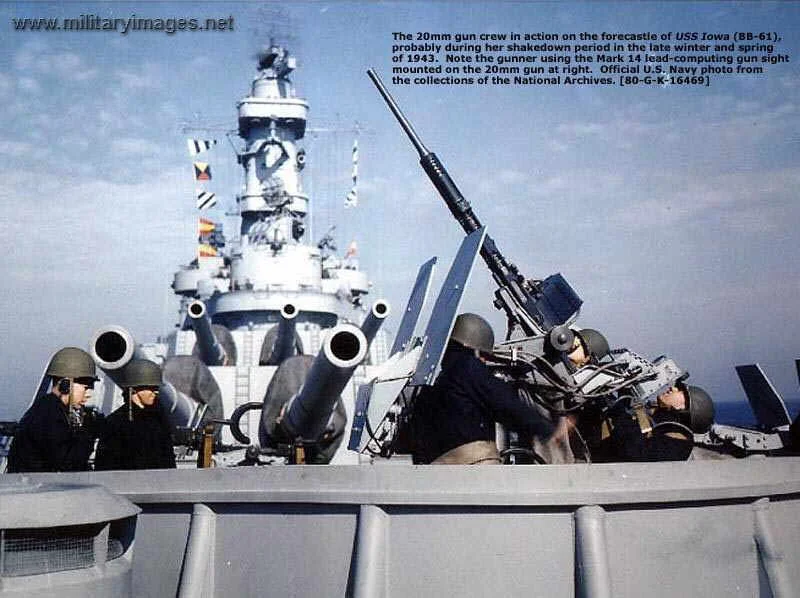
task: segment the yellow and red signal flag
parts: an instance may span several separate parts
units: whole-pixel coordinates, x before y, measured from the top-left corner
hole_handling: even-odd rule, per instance
[[[194,162],[193,165],[194,166],[195,178],[198,181],[209,181],[212,179],[210,167],[210,164],[205,162]]]
[[[198,257],[216,257],[218,254],[217,250],[211,245],[203,244],[198,244]]]
[[[199,234],[207,234],[213,232],[216,228],[216,224],[212,221],[202,217],[198,219],[198,228]]]

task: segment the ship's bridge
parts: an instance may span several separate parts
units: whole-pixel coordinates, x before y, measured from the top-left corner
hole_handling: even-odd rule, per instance
[[[254,291],[244,290],[214,295],[209,301],[209,311],[215,324],[221,324],[230,330],[257,329],[274,326],[280,319],[280,310],[287,304],[295,305],[299,313],[297,322],[315,324],[322,328],[334,327],[341,316],[342,306],[336,295],[325,293],[318,293],[283,291]]]
[[[269,128],[271,122],[279,123],[280,127],[284,127],[290,129],[298,140],[304,137],[308,112],[308,104],[305,100],[297,98],[269,98],[249,96],[243,99],[238,103],[239,123],[239,135],[243,138],[248,138],[251,129],[258,127],[264,127]]]

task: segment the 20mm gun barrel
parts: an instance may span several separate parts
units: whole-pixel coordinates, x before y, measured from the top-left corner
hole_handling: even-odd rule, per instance
[[[509,262],[497,248],[492,238],[486,234],[481,250],[481,254],[498,286],[495,296],[495,305],[505,311],[509,321],[509,328],[520,326],[526,335],[541,335],[554,326],[566,323],[575,317],[582,301],[560,274],[553,275],[542,281],[533,281],[525,278],[513,263]],[[469,203],[461,193],[435,154],[426,148],[374,70],[369,69],[367,73],[414,146],[420,157],[420,164],[454,216],[468,235],[482,226]]]

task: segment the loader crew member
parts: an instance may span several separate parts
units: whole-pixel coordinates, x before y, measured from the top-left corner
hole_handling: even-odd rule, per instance
[[[558,418],[556,432],[549,442],[544,443],[538,438],[534,439],[534,451],[538,454],[543,456],[548,463],[575,463],[575,455],[570,439],[574,429],[583,430],[594,429],[602,418],[589,403],[580,413],[580,417],[576,414],[566,415]],[[592,328],[585,328],[578,330],[572,328],[575,338],[570,351],[567,355],[567,366],[573,373],[589,363],[597,364],[607,356],[611,351],[608,341],[602,333]],[[561,408],[565,405],[561,402],[555,405]],[[585,445],[581,451],[585,456]]]
[[[532,439],[534,452],[541,457],[548,463],[575,463],[576,457],[575,448],[579,448],[579,454],[586,455],[586,447],[571,441],[575,429],[592,429],[597,427],[602,419],[601,414],[594,409],[590,403],[580,412],[580,417],[576,414],[564,415],[556,419],[556,431],[548,441],[543,442],[541,438]],[[570,371],[575,372],[590,363],[597,364],[610,354],[610,347],[605,335],[594,329],[585,328],[578,330],[573,328],[574,338],[572,347],[566,355],[566,364]],[[558,408],[564,408],[563,400],[553,404]]]
[[[414,411],[414,461],[420,463],[449,464],[498,464],[500,460],[495,439],[495,422],[521,433],[550,437],[555,429],[532,404],[525,403],[513,387],[493,376],[479,354],[491,352],[494,345],[494,334],[488,322],[478,315],[466,313],[457,317],[443,361],[441,372],[433,386],[425,389],[416,400]]]
[[[609,343],[603,334],[596,330],[587,328],[579,330],[573,330],[575,337],[572,350],[567,354],[567,358],[576,368],[580,368],[591,362],[598,362],[608,355],[610,351]]]
[[[714,419],[714,405],[710,397],[702,388],[678,383],[659,396],[656,407],[648,421],[643,413],[629,414],[621,410],[611,416],[605,425],[611,436],[601,443],[605,445],[598,454],[592,453],[593,461],[617,462],[622,461],[676,461],[688,459],[694,446],[693,433],[702,434],[708,431]]]
[[[37,398],[21,419],[8,456],[8,472],[52,472],[89,470],[88,461],[98,434],[101,422],[84,408],[96,380],[96,366],[91,356],[80,348],[68,347],[55,352],[49,363],[45,375],[50,377],[52,387],[50,392]]]
[[[95,470],[127,470],[176,468],[170,425],[157,403],[159,388],[162,382],[162,370],[156,363],[142,359],[133,359],[121,370],[117,383],[122,389],[125,402],[108,417],[104,432],[99,441],[95,461]]]

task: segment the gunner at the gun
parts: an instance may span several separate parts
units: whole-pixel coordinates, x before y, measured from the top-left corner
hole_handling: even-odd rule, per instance
[[[602,439],[599,450],[592,450],[592,460],[598,462],[644,461],[676,461],[688,459],[694,446],[693,435],[706,433],[714,421],[714,404],[707,392],[700,387],[687,385],[680,381],[658,396],[654,410],[648,414],[641,406],[630,411],[620,407],[616,408],[603,423],[601,431]]]
[[[162,383],[162,370],[156,363],[143,359],[132,359],[121,371],[117,381],[123,392],[124,404],[107,417],[107,424],[98,444],[94,469],[101,470],[127,470],[176,468],[176,464],[169,422],[157,404],[159,388]]]
[[[80,471],[89,469],[88,462],[102,423],[101,417],[86,409],[85,405],[96,380],[96,366],[91,356],[80,348],[68,347],[55,352],[45,371],[51,382],[50,392],[37,398],[20,420],[8,457],[8,473]]]
[[[500,460],[495,437],[495,421],[510,429],[542,437],[550,437],[554,431],[554,425],[540,413],[533,404],[524,401],[513,386],[493,376],[481,355],[492,352],[494,344],[494,334],[489,323],[477,314],[458,315],[442,363],[441,373],[432,387],[428,387],[417,398],[414,409],[414,461],[418,463],[451,464],[499,464]]]

